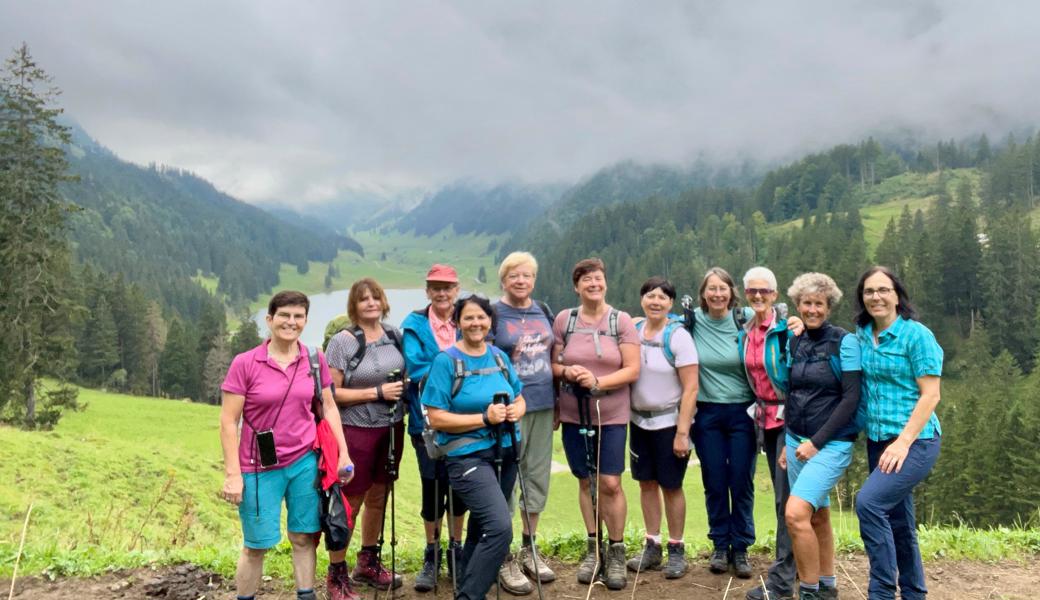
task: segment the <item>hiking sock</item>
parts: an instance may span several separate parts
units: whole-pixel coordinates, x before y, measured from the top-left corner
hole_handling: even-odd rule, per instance
[[[526,547],[530,547],[533,543],[533,536],[530,534],[522,534],[522,546]]]
[[[683,544],[684,542],[682,538],[676,539],[669,537],[668,542],[669,545],[678,544]]]
[[[373,545],[369,546],[361,546],[360,550],[362,551],[360,552],[367,552],[373,554],[377,553],[378,549],[378,545]]]
[[[612,539],[609,539],[609,543],[611,544],[622,543],[623,541],[623,539],[616,540]]]
[[[344,560],[337,562],[329,562],[329,571],[336,570],[346,570],[347,566],[345,558]]]
[[[647,540],[653,541],[656,545],[661,546],[662,537],[660,533],[654,535],[648,534],[645,536]]]
[[[799,583],[800,589],[814,592],[818,592],[820,587],[819,583],[813,584],[809,584],[802,582]]]
[[[836,576],[832,575],[826,576],[822,574],[819,578],[819,584],[826,587],[833,588],[837,588],[837,580]]]
[[[236,596],[236,600],[255,600],[255,594],[253,595],[246,596],[238,595]]]
[[[313,589],[297,589],[296,593],[298,600],[316,600],[316,595]]]

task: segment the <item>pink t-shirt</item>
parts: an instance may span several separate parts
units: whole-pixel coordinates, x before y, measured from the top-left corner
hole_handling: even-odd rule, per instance
[[[428,318],[430,326],[440,350],[444,350],[455,343],[456,339],[456,326],[449,320],[442,320],[436,316],[435,311],[431,308],[428,313]]]
[[[766,322],[750,326],[745,344],[745,362],[746,368],[753,382],[753,391],[757,398],[770,401],[776,401],[777,397],[766,371],[764,363],[766,333],[773,327],[775,317],[771,311],[770,315]],[[764,417],[765,429],[773,429],[785,425],[776,416],[780,407],[775,404],[766,404],[763,416],[761,406],[756,413],[760,423]]]
[[[221,386],[222,391],[245,396],[239,446],[239,459],[242,472],[248,473],[260,470],[253,426],[261,431],[273,428],[279,465],[262,470],[271,470],[287,466],[311,450],[315,436],[314,417],[310,409],[315,389],[309,368],[306,346],[298,342],[300,351],[297,359],[284,370],[268,355],[269,339],[255,348],[235,357]],[[319,352],[320,372],[322,389],[329,387],[332,381],[324,355]],[[284,396],[285,401],[278,413]]]
[[[595,350],[594,337],[591,333],[573,332],[563,350],[563,365],[583,365],[599,378],[621,369],[622,359],[618,343],[609,333],[609,316],[611,308],[608,304],[607,310],[601,320],[596,324],[585,322],[579,315],[575,329],[594,328],[598,330],[602,357],[598,357]],[[599,397],[601,423],[605,425],[628,424],[630,416],[630,386],[626,385]],[[565,386],[561,391],[558,398],[561,422],[579,424],[579,417],[576,397]],[[618,336],[623,344],[640,345],[639,335],[630,316],[621,310],[618,317]],[[553,327],[553,332],[558,344],[562,344],[571,310],[564,310],[557,315]],[[597,424],[595,398],[591,398],[590,413],[592,424]]]

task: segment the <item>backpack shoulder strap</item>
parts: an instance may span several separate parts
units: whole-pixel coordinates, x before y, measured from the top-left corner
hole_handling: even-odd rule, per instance
[[[571,334],[575,331],[578,315],[578,307],[569,309],[568,318],[564,333],[564,344],[565,346]]]
[[[349,385],[355,371],[363,360],[366,352],[367,342],[363,331],[360,326],[356,326],[343,330],[351,334],[357,342],[358,348],[347,363],[344,375],[344,386]]]
[[[662,342],[663,352],[671,367],[675,367],[676,358],[672,349],[670,347],[673,335],[676,329],[681,326],[680,322],[671,320],[665,325]]]
[[[317,348],[311,348],[307,348],[310,372],[314,383],[314,391],[311,406],[311,410],[314,415],[316,424],[323,417],[323,409],[321,388],[320,365],[319,354]]]
[[[535,302],[542,312],[551,326],[554,321],[554,316],[546,303],[541,301],[535,301]]]
[[[612,308],[608,317],[608,329],[609,335],[619,342],[620,341],[618,328],[619,312],[617,309]]]

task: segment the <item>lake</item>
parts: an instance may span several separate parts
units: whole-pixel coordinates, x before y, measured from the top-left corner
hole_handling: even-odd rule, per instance
[[[320,346],[323,340],[324,331],[328,322],[338,315],[345,314],[349,289],[344,289],[326,293],[309,295],[310,303],[308,322],[301,337],[302,342],[309,346]],[[429,303],[424,289],[385,289],[391,310],[386,322],[395,326],[399,326],[407,314]],[[266,324],[266,308],[258,311],[254,316],[259,328],[261,337],[266,338],[269,334]]]

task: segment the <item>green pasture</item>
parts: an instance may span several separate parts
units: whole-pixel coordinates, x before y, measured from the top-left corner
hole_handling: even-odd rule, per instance
[[[226,574],[233,573],[241,538],[236,510],[216,497],[224,476],[218,436],[218,407],[185,402],[128,396],[82,389],[85,411],[67,414],[54,431],[33,433],[0,427],[0,444],[5,450],[0,466],[0,576],[11,576],[27,508],[33,506],[19,572],[82,575],[158,562],[190,562]],[[928,557],[1000,559],[1040,552],[1040,530],[988,530],[922,527],[920,540]],[[553,474],[548,508],[542,517],[539,534],[545,550],[564,559],[577,559],[585,536],[577,510],[577,482],[567,471]],[[405,451],[397,493],[398,551],[405,569],[416,569],[424,540],[418,515],[420,492],[410,445]],[[698,469],[692,464],[686,482],[688,509],[685,538],[693,553],[708,550],[703,495]],[[763,458],[756,476],[756,520],[759,552],[770,550],[773,536],[772,495]],[[624,483],[629,506],[626,539],[635,550],[643,532],[636,484],[625,474]],[[847,551],[861,548],[854,516],[847,511],[836,511],[834,522],[839,546]],[[285,541],[270,554],[268,571],[275,575],[290,575],[289,547]],[[558,436],[554,448],[554,460],[561,465],[565,462]]]
[[[308,273],[300,274],[294,265],[282,264],[277,289],[296,289],[309,294],[348,288],[353,282],[362,277],[373,277],[388,289],[422,288],[425,275],[431,264],[438,262],[452,265],[458,270],[461,286],[465,289],[491,294],[496,293],[498,288],[496,253],[486,251],[494,240],[500,241],[506,236],[472,235],[457,236],[449,230],[431,237],[415,236],[394,231],[381,232],[373,230],[350,234],[364,247],[365,256],[349,251],[341,250],[333,263],[339,274],[334,277],[331,289],[327,291],[324,285],[329,263],[310,262]],[[266,306],[268,297],[264,296],[253,302],[250,308],[254,312]],[[488,281],[480,284],[476,278],[482,265],[485,269]]]

